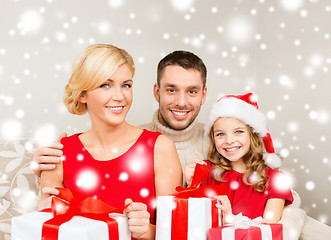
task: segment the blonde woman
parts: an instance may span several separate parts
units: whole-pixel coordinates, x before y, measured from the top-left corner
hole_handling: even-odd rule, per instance
[[[41,179],[42,194],[40,204],[40,209],[50,207],[51,197],[58,193],[54,186],[70,188],[86,196],[93,196],[101,199],[115,207],[130,203],[125,212],[129,219],[129,228],[134,238],[139,239],[155,239],[155,198],[160,195],[165,195],[174,192],[176,186],[181,185],[182,181],[182,175],[181,168],[174,144],[170,139],[158,133],[140,129],[129,124],[125,120],[132,103],[133,96],[132,92],[133,78],[135,70],[133,59],[125,50],[112,45],[98,44],[89,47],[79,56],[74,65],[72,75],[64,91],[64,102],[70,113],[80,115],[88,112],[91,120],[91,127],[88,131],[63,138],[61,142],[63,146],[63,160],[54,170],[42,172]]]

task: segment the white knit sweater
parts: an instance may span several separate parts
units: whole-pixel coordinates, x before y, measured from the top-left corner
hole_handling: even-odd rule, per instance
[[[158,118],[159,111],[155,111],[152,122],[139,126],[141,128],[148,129],[146,130],[160,132],[164,135],[172,139],[175,144],[180,161],[183,170],[187,164],[196,159],[203,160],[207,159],[207,155],[209,146],[209,140],[204,137],[204,125],[198,122],[197,117],[194,121],[190,126],[183,130],[174,130],[167,127],[161,124]]]

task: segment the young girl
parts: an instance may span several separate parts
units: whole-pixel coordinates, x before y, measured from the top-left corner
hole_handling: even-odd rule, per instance
[[[286,184],[286,181],[282,172],[273,169],[268,166],[276,167],[280,167],[280,160],[274,152],[271,138],[267,128],[265,115],[258,110],[258,106],[254,96],[251,92],[247,94],[238,96],[228,95],[223,97],[216,103],[212,106],[208,120],[205,126],[205,134],[209,136],[211,144],[208,155],[208,160],[201,163],[208,165],[209,173],[207,177],[202,181],[201,185],[226,184],[229,190],[229,196],[219,196],[220,204],[219,206],[225,213],[223,220],[226,220],[228,215],[241,213],[251,219],[262,216],[265,222],[271,223],[275,223],[280,220],[284,206],[292,203],[293,199],[290,189]],[[185,168],[185,178],[189,186],[191,184],[193,172],[196,163],[192,163]],[[263,153],[264,147],[267,153]]]
[[[51,196],[57,194],[55,186],[70,188],[83,195],[96,197],[103,200],[113,207],[120,207],[129,204],[125,211],[129,219],[129,228],[132,233],[132,237],[139,239],[154,239],[155,231],[155,196],[171,194],[176,187],[182,183],[182,175],[181,168],[174,144],[170,139],[158,133],[140,129],[128,124],[125,119],[131,106],[133,97],[132,93],[133,77],[135,69],[132,57],[124,50],[111,45],[97,44],[89,47],[79,56],[73,67],[73,72],[64,92],[64,102],[70,112],[74,114],[83,114],[88,111],[91,121],[91,127],[88,131],[70,136],[62,139],[63,149],[63,160],[53,171],[43,171],[41,177],[41,185],[42,191],[40,209],[49,207]]]

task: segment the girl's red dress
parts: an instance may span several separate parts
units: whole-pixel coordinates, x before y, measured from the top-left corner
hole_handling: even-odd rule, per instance
[[[264,192],[260,192],[256,191],[252,185],[248,185],[244,183],[242,179],[243,173],[240,173],[234,170],[225,171],[222,177],[223,181],[222,183],[214,179],[212,175],[213,165],[210,161],[206,160],[207,165],[209,169],[209,173],[201,183],[201,186],[208,185],[213,185],[224,184],[228,187],[229,193],[229,198],[232,208],[232,213],[236,215],[241,212],[243,215],[248,217],[252,219],[263,215],[265,206],[268,199],[276,198],[285,199],[285,206],[291,204],[293,201],[293,197],[290,189],[285,180],[283,172],[271,169],[269,166],[267,170],[266,175],[269,179],[269,184],[267,184],[267,187]]]

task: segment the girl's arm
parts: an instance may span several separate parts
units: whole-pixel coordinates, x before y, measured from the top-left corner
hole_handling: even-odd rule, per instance
[[[263,218],[265,223],[278,223],[281,218],[285,203],[285,199],[276,198],[272,198],[268,200],[267,201],[264,211]]]
[[[155,189],[156,197],[158,196],[167,195],[175,192],[175,187],[181,185],[182,185],[182,171],[179,159],[176,150],[174,143],[167,137],[160,135],[157,139],[155,144],[154,151],[154,162],[155,184]],[[133,237],[137,239],[147,239],[145,240],[155,239],[155,225],[149,224],[149,213],[147,212],[147,208],[145,204],[132,202],[131,198],[125,201],[125,205],[132,203],[124,210],[129,219],[129,228],[131,232]]]
[[[60,163],[56,164],[56,166],[53,170],[47,171],[42,171],[41,176],[41,197],[39,207],[40,210],[45,208],[49,208],[51,205],[51,199],[54,195],[58,194],[58,191],[53,187],[63,187],[63,166],[61,161]]]

